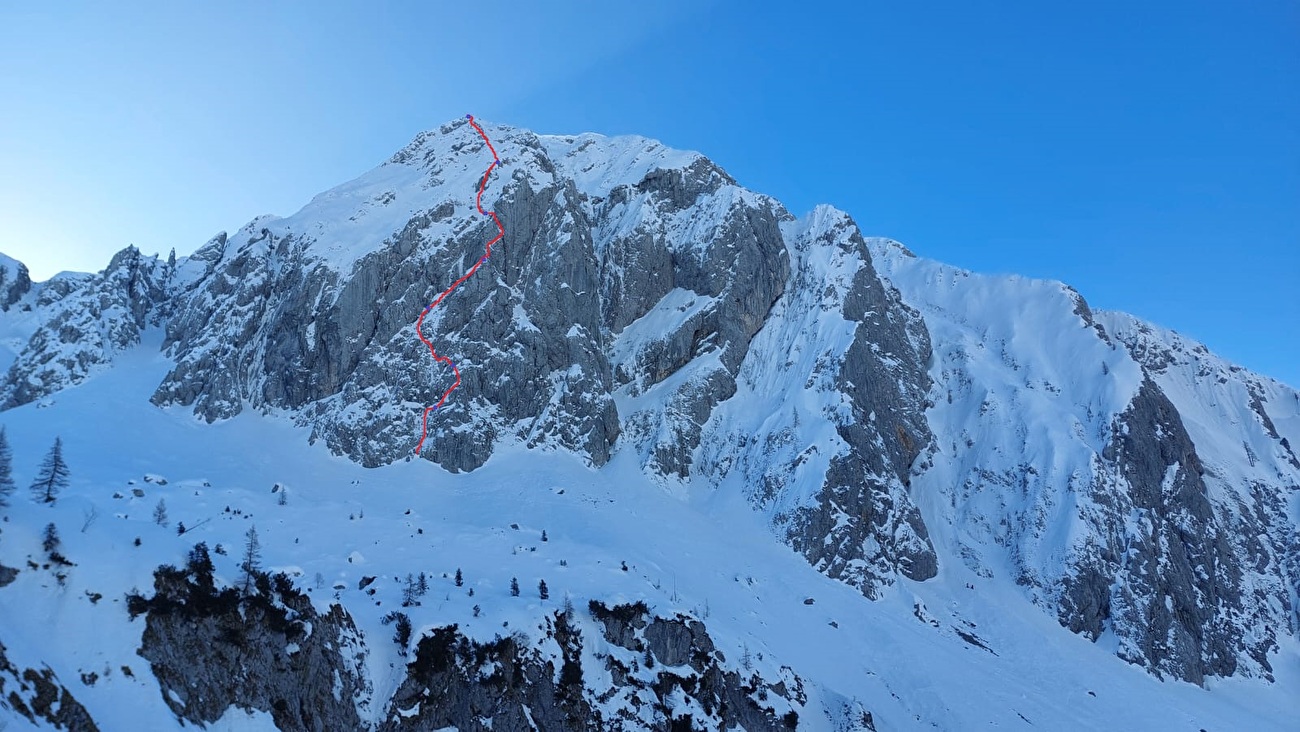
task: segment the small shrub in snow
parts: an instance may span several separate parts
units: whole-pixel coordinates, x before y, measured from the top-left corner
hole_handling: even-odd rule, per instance
[[[60,547],[61,543],[55,524],[51,522],[47,524],[43,532],[43,539],[42,544],[43,550],[47,553],[54,552]]]
[[[158,526],[162,527],[167,527],[169,520],[165,500],[160,498],[153,512],[153,519]]]

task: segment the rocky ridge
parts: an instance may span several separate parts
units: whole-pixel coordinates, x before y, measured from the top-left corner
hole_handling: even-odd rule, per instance
[[[798,220],[771,198],[748,191],[706,158],[635,137],[543,136],[504,126],[488,126],[505,164],[484,197],[508,233],[487,266],[426,320],[426,334],[463,366],[457,398],[430,420],[433,440],[421,456],[453,472],[476,470],[504,443],[571,451],[598,467],[626,450],[663,486],[738,491],[815,567],[875,598],[902,580],[923,582],[948,569],[982,579],[1006,573],[1065,627],[1095,640],[1113,633],[1121,657],[1163,675],[1199,683],[1209,676],[1271,676],[1268,658],[1278,634],[1296,636],[1300,557],[1288,501],[1300,485],[1300,464],[1291,446],[1300,436],[1296,391],[1226,364],[1178,337],[1117,314],[1094,314],[1078,294],[1058,283],[980,276],[916,258],[895,243],[865,239],[850,217],[825,206]],[[412,458],[420,409],[450,382],[414,337],[413,316],[476,258],[493,231],[472,208],[486,150],[457,121],[420,136],[377,170],[320,196],[292,218],[262,217],[173,264],[124,249],[101,274],[23,285],[19,267],[0,301],[32,300],[37,324],[0,385],[3,409],[43,399],[88,379],[155,328],[173,365],[152,397],[160,407],[183,407],[211,423],[248,410],[284,414],[338,454],[372,467]]]

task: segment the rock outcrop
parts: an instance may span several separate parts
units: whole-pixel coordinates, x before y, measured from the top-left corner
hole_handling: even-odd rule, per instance
[[[98,727],[83,706],[59,680],[52,670],[47,667],[41,669],[29,668],[23,669],[11,662],[7,656],[5,646],[0,642],[0,707],[23,717],[34,724],[45,722],[55,729],[73,732],[97,732]]]
[[[622,451],[654,482],[676,491],[741,496],[816,569],[878,599],[904,579],[924,582],[946,568],[980,582],[1003,573],[1064,626],[1093,640],[1113,632],[1120,656],[1161,675],[1201,683],[1210,675],[1272,676],[1269,655],[1280,637],[1300,634],[1300,542],[1289,502],[1300,488],[1300,393],[1216,358],[1205,347],[1121,314],[1093,312],[1079,293],[1061,283],[975,274],[916,257],[893,241],[865,239],[853,219],[827,206],[797,219],[774,199],[745,189],[709,159],[638,137],[541,136],[514,127],[487,126],[501,159],[483,194],[483,206],[498,213],[507,233],[477,272],[425,318],[425,335],[460,367],[461,387],[429,419],[430,436],[419,456],[455,473],[477,470],[505,445],[568,451],[598,469]],[[292,217],[263,216],[174,263],[124,250],[98,275],[64,275],[34,285],[18,263],[0,262],[0,314],[19,303],[28,337],[0,385],[0,410],[27,404],[84,381],[158,327],[171,368],[151,396],[156,406],[185,408],[211,423],[250,410],[286,416],[335,453],[371,467],[413,459],[423,412],[452,382],[452,372],[431,358],[413,328],[420,311],[479,259],[496,229],[475,207],[488,150],[463,120],[420,135],[376,170],[319,196]],[[540,673],[518,648],[519,673]]]
[[[362,729],[361,715],[369,701],[370,685],[364,671],[365,646],[347,611],[335,604],[325,613],[316,612],[309,598],[295,589],[287,576],[259,574],[249,588],[216,587],[205,545],[196,546],[185,568],[162,566],[155,573],[154,594],[148,598],[137,595],[127,598],[132,616],[146,615],[139,655],[149,661],[168,707],[180,718],[199,725],[215,722],[231,707],[268,712],[280,730],[309,730]]]

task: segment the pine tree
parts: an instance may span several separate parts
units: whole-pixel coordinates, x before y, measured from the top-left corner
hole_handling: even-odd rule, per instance
[[[547,533],[545,529],[543,529],[541,536],[541,540],[542,542],[546,542],[548,541],[548,537]]]
[[[544,580],[540,580],[538,586],[539,596],[541,600],[545,600],[549,599],[549,591],[547,586]]]
[[[158,526],[165,527],[168,525],[169,520],[164,498],[160,498],[153,512],[153,519]]]
[[[43,461],[36,480],[30,485],[34,500],[47,503],[54,503],[58,492],[68,486],[70,472],[62,454],[62,444],[60,438],[56,438],[53,446]]]
[[[12,451],[8,443],[4,427],[0,427],[0,507],[6,507],[10,505],[9,498],[17,489],[12,477]]]
[[[403,589],[403,596],[402,607],[409,607],[420,604],[417,600],[418,592],[418,587],[415,579],[413,575],[408,573]]]
[[[190,552],[187,558],[186,567],[198,586],[211,594],[214,590],[214,581],[213,576],[215,567],[205,542],[198,542]]]
[[[518,582],[516,577],[512,577],[510,588],[511,595],[516,597],[520,595],[520,590]]]
[[[246,546],[240,568],[244,573],[243,593],[247,594],[254,583],[257,575],[260,571],[260,563],[261,559],[260,544],[255,527],[251,527],[246,534]]]
[[[421,572],[417,578],[417,592],[420,597],[427,593],[428,589],[428,582],[426,572]]]
[[[459,587],[463,586],[463,577],[462,572],[460,568],[457,568],[455,575],[455,586]]]
[[[403,613],[397,613],[395,620],[395,630],[394,641],[399,647],[399,653],[404,657],[407,653],[407,647],[410,642],[412,631],[412,626],[409,617]]]

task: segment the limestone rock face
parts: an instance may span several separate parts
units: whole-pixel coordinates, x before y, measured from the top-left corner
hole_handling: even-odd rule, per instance
[[[110,368],[128,348],[160,346],[168,367],[150,400],[215,423],[249,410],[289,418],[310,441],[370,468],[420,458],[453,472],[475,471],[503,449],[564,450],[598,469],[620,455],[660,488],[691,498],[736,498],[819,571],[875,599],[950,571],[974,583],[1004,577],[1064,626],[1093,640],[1114,635],[1119,656],[1160,675],[1201,683],[1210,676],[1273,677],[1268,655],[1282,637],[1297,635],[1300,548],[1292,500],[1300,489],[1300,393],[1219,359],[1201,345],[1126,315],[1092,311],[1079,293],[1062,283],[976,274],[917,257],[894,241],[866,238],[850,216],[825,205],[797,218],[773,198],[745,189],[710,159],[638,137],[546,136],[507,126],[485,125],[502,162],[488,180],[480,204],[500,217],[506,236],[484,257],[497,228],[478,208],[480,184],[492,154],[463,119],[423,133],[374,171],[322,194],[289,218],[263,216],[174,262],[123,249],[103,272],[33,283],[19,263],[0,258],[0,315],[6,324],[0,410],[45,400]],[[670,660],[704,647],[693,626],[668,618],[627,632]],[[417,458],[422,412],[454,384],[455,373],[432,358],[414,328],[419,313],[478,263],[480,268],[425,317],[422,335],[457,366],[460,384],[428,420],[429,436]],[[503,654],[540,689],[544,664],[515,642],[483,651],[481,640],[464,652]],[[443,711],[471,726],[467,710],[486,702],[467,689]],[[460,678],[423,668],[408,692]],[[588,718],[577,697],[547,713]]]
[[[0,642],[0,708],[25,718],[33,724],[47,723],[54,729],[81,732],[96,732],[99,728],[84,707],[61,682],[50,668],[21,668],[10,661],[6,654],[6,647]]]
[[[0,310],[7,311],[19,302],[32,288],[32,284],[28,269],[24,264],[0,254]]]
[[[153,597],[129,597],[132,615],[146,615],[139,654],[148,660],[162,690],[164,701],[178,717],[200,725],[215,722],[232,706],[270,713],[280,730],[362,729],[360,713],[368,706],[371,689],[364,670],[365,645],[349,614],[336,604],[323,614],[282,575],[261,578],[247,595],[237,588],[216,588],[211,573],[191,566],[183,570],[165,566],[156,571]]]
[[[141,334],[148,328],[163,323],[170,305],[168,285],[173,270],[155,257],[146,257],[132,246],[117,253],[103,272],[92,277],[56,278],[43,288],[37,300],[42,323],[29,338],[0,384],[0,410],[31,402],[81,382],[97,369],[109,366],[117,353],[141,343]]]

